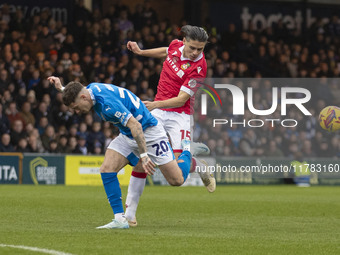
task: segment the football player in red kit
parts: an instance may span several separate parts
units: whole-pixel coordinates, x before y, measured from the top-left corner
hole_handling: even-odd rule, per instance
[[[183,36],[183,40],[173,40],[168,47],[163,47],[144,50],[140,49],[137,43],[129,41],[127,44],[127,48],[134,53],[140,56],[159,58],[165,58],[154,102],[144,102],[147,107],[152,113],[161,123],[169,135],[176,159],[182,151],[181,143],[183,139],[191,139],[190,135],[193,125],[193,105],[194,95],[198,87],[197,80],[202,80],[206,77],[207,65],[203,51],[208,39],[208,35],[203,28],[195,26],[185,25],[180,29]],[[141,167],[137,166],[133,171],[130,181],[126,202],[126,216],[131,227],[137,225],[135,216],[139,200],[144,188],[146,175]],[[209,192],[213,192],[216,188],[215,178],[208,172],[202,171],[198,173]],[[199,160],[193,157],[192,162],[192,172],[198,166],[204,166],[205,162]],[[201,154],[210,153],[202,151]]]

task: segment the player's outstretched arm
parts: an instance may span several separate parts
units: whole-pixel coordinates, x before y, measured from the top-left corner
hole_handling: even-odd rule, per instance
[[[183,91],[180,91],[177,97],[165,100],[157,101],[149,102],[151,101],[143,101],[144,105],[145,104],[149,111],[150,111],[157,108],[175,108],[183,106],[190,97],[190,95]]]
[[[141,50],[137,43],[135,42],[129,41],[127,44],[127,48],[135,54],[142,56],[148,57],[159,58],[165,58],[167,55],[167,47],[153,48],[154,49]]]
[[[126,126],[131,130],[131,133],[137,143],[139,149],[140,155],[140,157],[142,161],[143,168],[146,173],[150,175],[153,175],[155,171],[155,165],[148,156],[147,151],[146,143],[142,127],[140,123],[133,117],[131,117],[128,121]]]
[[[50,83],[54,84],[55,88],[59,91],[62,92],[64,89],[60,80],[60,78],[53,76],[48,77],[47,79]]]

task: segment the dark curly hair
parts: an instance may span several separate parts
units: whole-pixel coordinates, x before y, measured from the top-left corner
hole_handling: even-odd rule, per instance
[[[76,97],[77,97],[80,92],[84,87],[81,83],[72,81],[67,84],[63,92],[63,101],[66,106],[70,106],[71,103],[75,102]]]

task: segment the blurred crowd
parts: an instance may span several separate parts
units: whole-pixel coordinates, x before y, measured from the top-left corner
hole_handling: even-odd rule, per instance
[[[102,123],[94,112],[81,116],[76,115],[63,104],[61,94],[47,81],[47,77],[52,75],[60,77],[64,84],[76,80],[86,85],[92,82],[104,82],[127,88],[144,100],[153,100],[162,68],[162,60],[135,56],[127,50],[126,43],[130,40],[136,41],[141,49],[168,46],[172,40],[178,38],[178,27],[186,24],[185,19],[179,24],[172,24],[166,19],[159,17],[148,1],[138,4],[133,11],[121,2],[111,6],[104,12],[96,8],[91,12],[85,8],[82,0],[74,7],[73,22],[66,24],[54,20],[49,9],[45,9],[40,13],[26,19],[20,9],[11,14],[8,7],[5,3],[0,10],[0,139],[0,152],[76,153],[81,154],[103,154],[107,146],[114,137],[118,135],[118,130],[109,123]],[[340,76],[340,24],[338,18],[335,14],[326,25],[319,19],[306,31],[290,30],[280,20],[275,27],[261,31],[251,26],[248,31],[240,31],[231,23],[227,31],[219,31],[207,20],[204,25],[210,36],[205,52],[208,66],[207,77],[224,78],[268,77],[335,78]],[[302,151],[305,157],[340,157],[340,135],[331,135],[318,129],[317,119],[298,116],[303,124],[297,128],[267,127],[256,129],[237,127],[219,127],[215,130],[211,125],[211,118],[201,118],[196,112],[194,138],[208,144],[214,156],[291,156],[296,151]],[[340,105],[340,86],[333,83],[316,89],[317,97],[309,109],[314,115],[327,105]],[[254,91],[258,94],[257,108],[268,109],[270,103],[266,91],[271,88],[272,84],[263,84]],[[229,95],[224,95],[224,100],[230,100]]]

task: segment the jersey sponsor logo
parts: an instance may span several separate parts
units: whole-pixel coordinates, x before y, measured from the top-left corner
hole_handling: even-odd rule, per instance
[[[178,72],[179,68],[175,65],[174,61],[168,56],[166,60],[167,60],[167,61],[170,65],[172,69],[176,72]]]
[[[175,56],[172,58],[172,60],[175,64],[179,59],[179,57]]]
[[[181,67],[182,70],[185,70],[191,66],[190,63],[185,63],[187,64],[182,64]]]
[[[190,79],[190,81],[188,83],[189,87],[192,88],[196,87],[197,83],[195,79]]]
[[[177,72],[177,77],[178,75],[181,79],[183,77],[184,73],[182,70],[180,70]]]
[[[202,69],[199,65],[197,68],[198,75]]]

